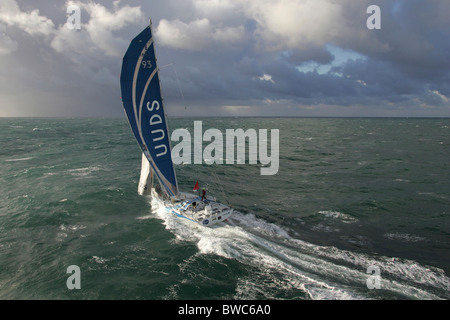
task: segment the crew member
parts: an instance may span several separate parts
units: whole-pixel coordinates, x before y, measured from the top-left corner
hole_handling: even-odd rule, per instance
[[[204,188],[202,191],[202,201],[206,200],[206,191]]]

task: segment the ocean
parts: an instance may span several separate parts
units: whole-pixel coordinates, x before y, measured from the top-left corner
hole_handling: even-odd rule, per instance
[[[197,181],[221,202],[231,204],[236,212],[228,221],[215,228],[194,226],[167,214],[148,198],[137,195],[141,155],[126,119],[78,119],[0,118],[0,299],[11,300],[269,300],[355,300],[450,299],[450,119],[286,118],[241,118],[169,119],[169,129],[186,128],[192,132],[195,120],[202,120],[204,129],[279,129],[279,171],[275,176],[261,176],[259,164],[227,165],[176,165],[180,190],[190,192]],[[70,266],[77,266],[79,289],[69,289]]]

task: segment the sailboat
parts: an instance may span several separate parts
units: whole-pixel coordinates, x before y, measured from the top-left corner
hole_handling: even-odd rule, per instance
[[[161,87],[152,31],[152,24],[150,19],[150,24],[138,35],[132,41],[123,59],[120,81],[123,105],[132,131],[142,152],[141,173],[138,189],[139,195],[148,195],[162,203],[167,212],[177,217],[200,225],[209,227],[227,220],[234,213],[232,208],[216,201],[215,197],[190,193],[180,192],[171,153],[168,123],[164,108],[164,101]],[[198,191],[198,180],[194,191]]]

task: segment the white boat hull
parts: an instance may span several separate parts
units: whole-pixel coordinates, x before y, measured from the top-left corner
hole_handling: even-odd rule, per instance
[[[201,196],[185,193],[180,193],[180,199],[177,201],[164,200],[160,198],[154,188],[152,190],[152,197],[156,197],[162,201],[166,211],[178,218],[187,220],[206,227],[210,227],[227,220],[233,213],[234,209],[215,201],[213,197],[208,197],[202,200]]]

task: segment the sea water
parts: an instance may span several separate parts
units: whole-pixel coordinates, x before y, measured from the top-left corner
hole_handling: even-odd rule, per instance
[[[272,176],[260,176],[260,164],[226,165],[176,165],[180,190],[190,192],[197,181],[221,202],[232,205],[236,212],[222,227],[210,228],[190,225],[168,214],[149,199],[137,195],[141,155],[126,119],[47,119],[3,118],[0,123],[0,299],[290,299],[450,299],[450,293],[450,119],[228,118],[192,119],[169,119],[170,129],[185,128],[192,131],[195,120],[202,120],[204,129],[279,129],[279,172]],[[80,289],[68,289],[69,266],[78,266],[80,271]]]

